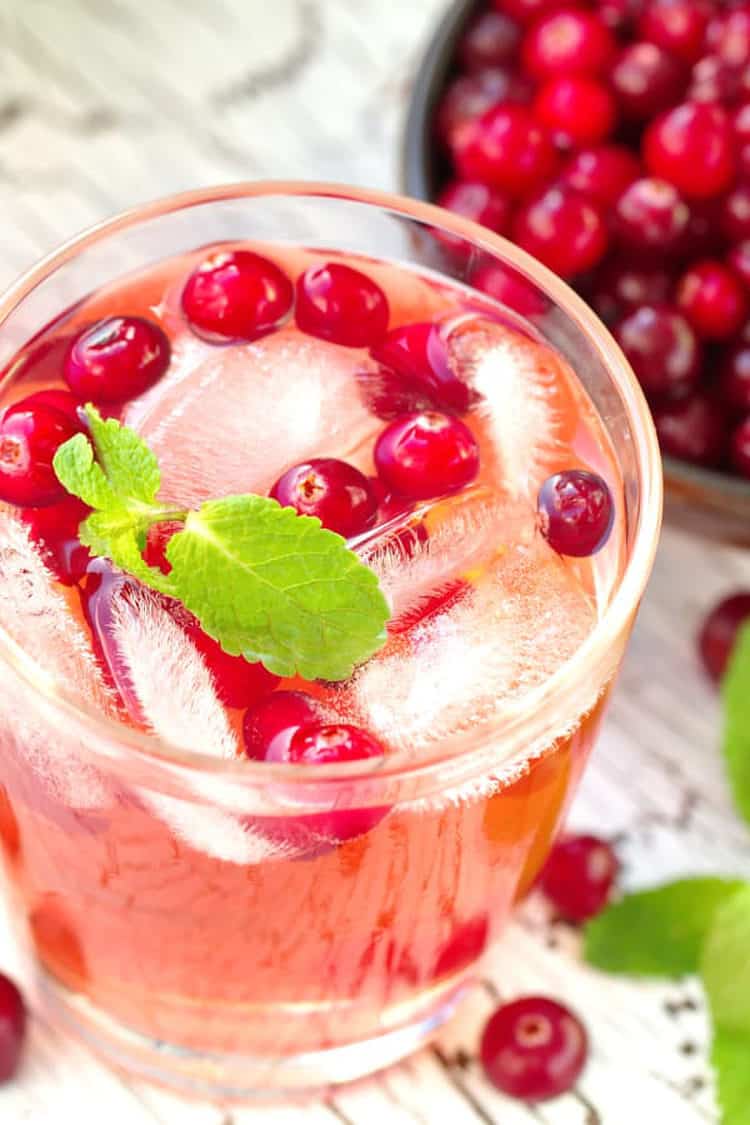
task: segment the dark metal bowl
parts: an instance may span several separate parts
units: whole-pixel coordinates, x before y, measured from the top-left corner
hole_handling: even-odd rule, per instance
[[[455,62],[456,48],[462,32],[474,13],[484,7],[480,0],[456,0],[437,27],[415,75],[404,137],[402,168],[403,187],[408,195],[433,202],[448,174],[448,166],[435,141],[433,117],[449,78],[456,69]],[[713,538],[750,547],[750,482],[724,473],[664,457],[666,514],[670,522]]]

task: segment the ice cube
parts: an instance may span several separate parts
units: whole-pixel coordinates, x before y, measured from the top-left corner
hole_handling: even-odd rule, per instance
[[[297,854],[297,850],[280,836],[272,838],[255,828],[249,819],[243,820],[217,808],[165,794],[141,793],[141,798],[170,829],[178,840],[195,850],[212,858],[239,865],[256,864],[274,859],[286,858]]]
[[[424,620],[402,636],[383,655],[366,665],[342,694],[341,704],[392,748],[417,755],[432,743],[496,720],[572,656],[591,630],[595,619],[594,607],[565,564],[536,533],[529,541],[505,543],[490,564],[475,576],[466,595],[441,612]]]
[[[191,507],[210,497],[249,492],[266,493],[284,469],[311,456],[333,456],[367,465],[366,443],[381,425],[365,406],[356,373],[372,363],[357,352],[322,341],[301,337],[291,330],[283,330],[250,344],[220,347],[187,337],[176,343],[172,366],[164,381],[128,408],[124,421],[138,430],[156,452],[162,471],[162,494],[170,500]]]

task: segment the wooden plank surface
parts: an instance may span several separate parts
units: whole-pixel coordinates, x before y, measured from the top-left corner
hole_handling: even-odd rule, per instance
[[[444,4],[435,0],[179,0],[0,0],[0,285],[66,237],[115,210],[172,191],[221,181],[264,176],[333,179],[383,187],[397,187],[400,132],[413,66]],[[698,982],[639,985],[600,976],[579,964],[576,934],[550,921],[540,901],[526,903],[486,964],[485,981],[433,1049],[303,1112],[297,1107],[231,1110],[191,1103],[115,1076],[37,1019],[20,1081],[0,1089],[0,1119],[4,1125],[46,1125],[64,1120],[111,1125],[294,1125],[408,1125],[448,1121],[453,1125],[652,1125],[696,1125],[717,1120],[705,1056],[707,1029]],[[690,872],[750,873],[750,837],[732,811],[718,755],[718,702],[697,667],[693,634],[703,612],[719,594],[750,581],[750,566],[744,556],[667,531],[603,737],[573,812],[573,824],[617,838],[630,888]],[[503,1098],[484,1083],[474,1058],[478,1029],[498,998],[527,990],[548,992],[568,1000],[582,1013],[592,1035],[593,1058],[574,1094],[531,1110]],[[0,964],[24,974],[0,910]]]

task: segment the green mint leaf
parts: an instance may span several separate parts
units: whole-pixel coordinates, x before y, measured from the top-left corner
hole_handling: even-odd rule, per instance
[[[736,807],[745,820],[750,821],[750,626],[744,626],[739,632],[722,685],[722,692],[725,712],[723,749],[729,778]]]
[[[231,654],[242,653],[249,661],[261,661],[271,672],[286,677],[297,673],[308,679],[342,680],[351,674],[355,666],[375,653],[385,641],[385,624],[390,613],[374,572],[364,565],[339,535],[321,528],[318,519],[299,515],[271,499],[258,496],[233,496],[208,502],[187,517],[184,530],[172,537],[166,552],[177,597],[198,617],[203,628]]]
[[[161,483],[159,467],[155,456],[148,446],[138,434],[115,419],[104,420],[96,408],[89,403],[85,409],[89,420],[96,458],[114,493],[130,507],[135,509],[138,503],[153,506]]]
[[[720,908],[745,885],[741,881],[707,877],[681,880],[664,886],[629,895],[609,908],[586,926],[584,956],[590,964],[606,971],[636,975],[678,976],[698,971],[704,941]]]
[[[718,1029],[750,1036],[750,882],[746,884],[719,906],[715,913],[702,953],[700,969],[715,1024]],[[746,1063],[750,1071],[750,1055]]]
[[[117,499],[112,488],[100,466],[94,461],[94,450],[87,436],[82,433],[78,433],[58,448],[53,459],[53,467],[58,478],[68,492],[78,497],[90,507],[97,509],[106,508],[116,503]]]
[[[719,1029],[715,1032],[712,1047],[711,1058],[716,1074],[718,1100],[721,1112],[721,1125],[750,1125],[750,1035],[734,1033]]]

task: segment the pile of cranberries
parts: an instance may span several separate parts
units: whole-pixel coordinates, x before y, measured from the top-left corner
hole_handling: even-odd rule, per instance
[[[457,70],[438,107],[435,123],[438,140],[453,170],[438,199],[445,206],[511,238],[576,287],[612,329],[649,397],[663,450],[677,458],[750,477],[750,4],[745,0],[492,0],[467,26],[457,50]],[[474,284],[493,293],[499,282],[485,264],[477,268]]]

